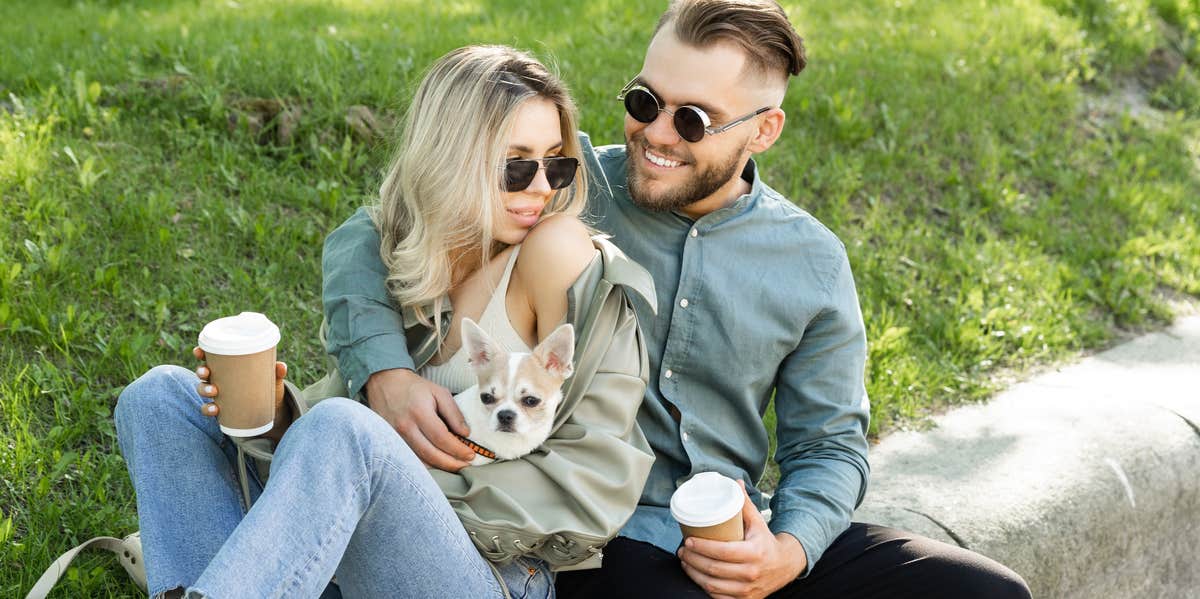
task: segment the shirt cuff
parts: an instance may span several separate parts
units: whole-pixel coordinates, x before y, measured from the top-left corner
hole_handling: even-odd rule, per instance
[[[405,337],[399,333],[383,333],[363,339],[351,346],[342,349],[337,356],[338,367],[347,385],[347,397],[354,398],[365,404],[365,396],[362,392],[367,380],[372,374],[385,370],[400,368],[416,371],[415,365],[408,353]]]

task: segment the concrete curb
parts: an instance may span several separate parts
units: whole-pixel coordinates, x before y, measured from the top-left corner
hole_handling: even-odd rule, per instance
[[[896,526],[974,550],[1002,562],[1026,578],[1035,597],[1119,598],[1200,597],[1200,564],[1196,564],[1200,538],[1200,317],[1188,317],[1161,333],[1146,335],[1071,366],[1014,386],[984,405],[962,407],[935,419],[934,430],[891,434],[871,450],[872,480],[865,503],[855,512],[855,520]]]

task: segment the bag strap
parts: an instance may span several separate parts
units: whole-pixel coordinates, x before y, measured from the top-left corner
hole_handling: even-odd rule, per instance
[[[69,550],[61,555],[49,566],[26,596],[26,599],[45,599],[80,552],[92,547],[108,550],[116,554],[120,563],[134,581],[145,592],[147,588],[147,584],[140,539],[140,533],[134,533],[123,540],[111,537],[95,537]]]

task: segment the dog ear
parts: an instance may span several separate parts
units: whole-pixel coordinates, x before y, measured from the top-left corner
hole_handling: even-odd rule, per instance
[[[467,350],[469,362],[474,369],[485,368],[500,358],[504,352],[496,342],[492,340],[484,330],[470,318],[464,318],[461,323],[462,343]]]
[[[564,379],[570,376],[573,372],[573,354],[575,341],[573,326],[569,324],[562,324],[533,349],[533,355],[538,362],[547,372]]]

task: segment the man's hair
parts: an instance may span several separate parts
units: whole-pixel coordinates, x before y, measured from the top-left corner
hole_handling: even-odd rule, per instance
[[[655,34],[670,22],[679,41],[698,47],[706,47],[720,41],[734,42],[747,53],[747,66],[760,73],[774,76],[779,74],[785,82],[789,75],[798,75],[807,64],[803,40],[794,29],[782,7],[773,0],[673,0],[660,18],[655,30]]]

